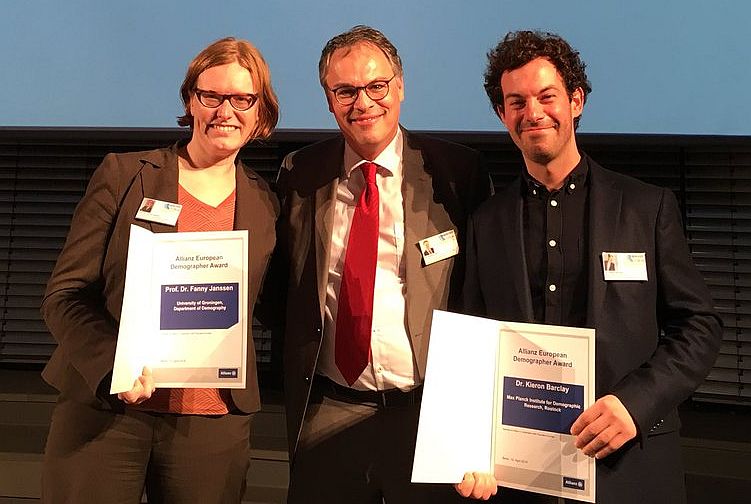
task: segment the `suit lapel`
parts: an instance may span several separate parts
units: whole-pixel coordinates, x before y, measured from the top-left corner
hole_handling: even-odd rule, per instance
[[[588,158],[590,174],[589,237],[589,266],[588,290],[589,294],[587,310],[587,323],[589,327],[596,327],[598,314],[603,313],[605,296],[608,287],[607,282],[603,281],[603,272],[601,266],[601,252],[611,250],[620,218],[622,205],[622,191],[616,188],[603,169]]]
[[[403,177],[402,186],[405,226],[405,248],[412,253],[421,260],[419,250],[413,245],[428,234],[429,210],[429,205],[432,200],[432,192],[431,179],[424,170],[424,161],[420,151],[410,148],[405,140],[403,151]],[[408,265],[414,262],[408,261]]]
[[[251,183],[251,179],[256,179],[258,175],[246,170],[242,162],[238,161],[236,164],[236,199],[234,223],[234,229],[244,229],[251,230],[257,227],[254,223],[254,216],[262,215],[267,211],[262,206],[262,200],[253,191],[252,183],[255,186],[255,182]]]
[[[505,254],[509,264],[517,264],[522,265],[512,273],[514,285],[514,291],[522,294],[518,297],[519,307],[524,320],[530,321],[534,320],[534,316],[524,242],[523,227],[523,200],[521,196],[521,178],[517,178],[506,192],[506,204],[503,211],[498,214],[499,223],[498,230],[510,230],[508,236],[504,235],[501,246],[505,248]]]
[[[169,151],[151,151],[140,160],[144,164],[139,176],[139,180],[133,182],[141,184],[142,193],[144,197],[173,203],[177,203],[178,172],[176,144]],[[151,232],[176,232],[178,227],[152,222],[143,221]]]
[[[424,160],[420,151],[415,149],[410,145],[408,133],[404,132],[402,160],[403,174],[402,189],[404,213],[404,259],[406,263],[406,306],[409,333],[413,340],[414,349],[414,336],[423,333],[423,316],[428,312],[431,293],[422,291],[429,288],[425,280],[420,251],[416,244],[428,235],[428,226],[430,214],[430,204],[432,200],[432,182],[424,167]]]
[[[259,199],[251,195],[250,181],[242,163],[238,162],[236,165],[236,200],[234,222],[234,229],[253,229],[252,220],[252,215],[260,215],[260,209],[256,207],[259,203]]]
[[[324,183],[315,190],[313,201],[313,215],[315,230],[316,272],[319,306],[322,318],[324,313],[328,280],[329,264],[333,224],[333,212],[336,200],[338,185],[343,164],[343,151],[344,145],[342,140],[340,147],[331,149],[329,157],[323,161],[322,171]]]

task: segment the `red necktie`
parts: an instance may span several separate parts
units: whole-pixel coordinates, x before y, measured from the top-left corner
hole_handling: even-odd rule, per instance
[[[376,164],[369,162],[360,165],[367,183],[357,202],[349,234],[338,301],[335,342],[335,363],[349,385],[355,382],[367,365],[370,352],[375,275],[378,243],[379,219],[379,196],[376,181]]]

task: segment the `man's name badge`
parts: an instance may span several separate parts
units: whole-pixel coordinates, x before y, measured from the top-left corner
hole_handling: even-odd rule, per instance
[[[158,200],[151,198],[144,198],[135,217],[136,219],[174,226],[177,221],[183,205]]]
[[[424,262],[426,266],[458,254],[459,248],[455,231],[452,229],[427,238],[422,239],[418,243]]]
[[[648,281],[645,252],[602,252],[602,259],[604,275],[604,280],[609,281]]]

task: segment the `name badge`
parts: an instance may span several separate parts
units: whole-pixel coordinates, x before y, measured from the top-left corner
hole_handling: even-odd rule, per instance
[[[174,226],[175,226],[183,205],[158,200],[151,198],[143,198],[139,209],[135,217],[136,219]]]
[[[419,240],[418,245],[422,254],[424,263],[426,266],[459,254],[459,247],[454,229],[429,237]]]
[[[648,281],[645,252],[602,252],[602,258],[604,277],[604,281]]]

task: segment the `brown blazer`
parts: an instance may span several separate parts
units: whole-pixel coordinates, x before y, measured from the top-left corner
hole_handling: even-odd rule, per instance
[[[76,208],[67,239],[48,284],[42,306],[42,314],[58,346],[43,372],[44,379],[63,393],[83,402],[95,403],[104,409],[118,404],[109,398],[109,385],[114,358],[124,288],[130,224],[135,224],[155,232],[174,232],[176,227],[133,219],[144,197],[176,203],[178,182],[177,144],[169,148],[140,152],[107,155],[90,180],[86,193]],[[264,180],[238,160],[236,174],[236,201],[234,230],[249,230],[249,275],[248,320],[252,321],[252,312],[275,241],[274,225],[279,212],[278,201]],[[248,342],[246,389],[232,389],[232,397],[237,408],[246,413],[256,412],[260,407],[254,345]]]
[[[282,201],[282,218],[279,225],[280,251],[287,276],[286,326],[284,330],[284,379],[290,461],[295,453],[321,345],[334,206],[338,181],[343,169],[344,139],[338,136],[298,150],[287,158],[279,176],[279,190]],[[458,299],[464,268],[462,254],[424,267],[418,242],[426,237],[451,229],[457,230],[459,243],[463,244],[466,219],[471,211],[491,193],[488,175],[481,167],[479,153],[462,146],[404,131],[403,168],[403,188],[405,228],[406,292],[406,324],[421,381],[425,371],[432,309],[445,309]]]

